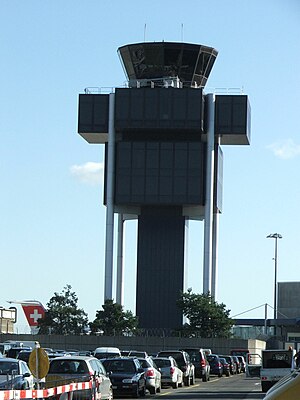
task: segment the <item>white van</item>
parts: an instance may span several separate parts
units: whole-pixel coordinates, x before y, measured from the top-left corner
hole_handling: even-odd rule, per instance
[[[112,358],[121,357],[121,353],[119,348],[113,347],[99,347],[95,349],[94,353],[94,357],[95,357],[101,360],[101,359]]]

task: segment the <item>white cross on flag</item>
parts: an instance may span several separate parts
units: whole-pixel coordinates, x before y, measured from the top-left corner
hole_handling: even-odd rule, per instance
[[[34,304],[26,303],[22,303],[22,307],[29,325],[31,327],[36,327],[38,324],[38,320],[44,317],[45,313],[45,309],[41,303],[38,302]]]

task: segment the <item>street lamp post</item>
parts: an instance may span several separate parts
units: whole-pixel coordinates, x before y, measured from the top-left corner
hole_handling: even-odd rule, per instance
[[[269,238],[275,239],[275,253],[274,258],[275,268],[274,287],[274,320],[276,319],[277,313],[277,241],[282,238],[282,235],[278,233],[273,233],[275,234],[270,234],[266,237]]]

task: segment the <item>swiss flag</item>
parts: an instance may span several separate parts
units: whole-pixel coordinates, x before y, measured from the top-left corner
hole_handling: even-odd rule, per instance
[[[31,304],[22,304],[22,307],[29,325],[31,327],[36,327],[38,324],[38,320],[42,318],[44,318],[45,312],[45,311],[44,307],[40,304],[35,304],[37,305]]]

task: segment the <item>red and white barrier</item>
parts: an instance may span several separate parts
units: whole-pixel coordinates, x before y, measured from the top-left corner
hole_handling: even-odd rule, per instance
[[[85,382],[73,383],[61,386],[46,389],[30,390],[8,390],[0,391],[0,400],[9,400],[30,399],[41,399],[55,396],[58,400],[62,394],[77,391],[79,390],[92,389],[93,385],[92,381],[88,381],[90,382]]]

